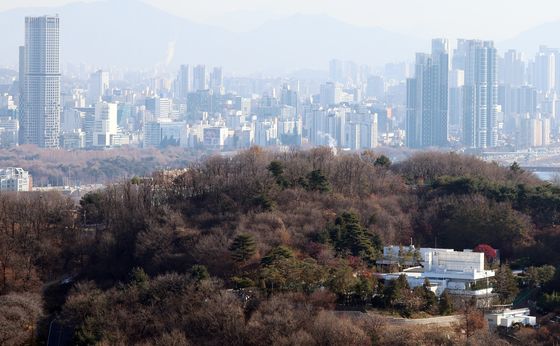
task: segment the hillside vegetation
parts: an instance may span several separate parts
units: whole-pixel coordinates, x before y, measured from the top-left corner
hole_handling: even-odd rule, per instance
[[[185,171],[155,173],[152,179],[134,179],[85,196],[77,209],[70,201],[57,194],[0,194],[0,309],[29,310],[15,319],[24,326],[38,322],[39,340],[44,337],[53,318],[73,344],[212,345],[327,345],[464,344],[463,336],[444,330],[393,328],[376,319],[355,321],[332,313],[334,306],[375,306],[398,310],[402,313],[446,314],[449,307],[421,288],[410,291],[403,282],[384,287],[375,276],[375,261],[380,257],[383,245],[393,244],[446,247],[460,249],[486,244],[500,250],[502,262],[515,267],[560,265],[560,190],[515,167],[506,168],[457,154],[423,153],[397,164],[372,153],[334,155],[329,149],[322,148],[304,152],[272,153],[255,148],[231,157],[214,157],[192,165]],[[0,343],[14,344],[30,335],[28,329],[6,328],[0,331]],[[501,341],[481,329],[470,337],[471,345]],[[548,278],[546,290],[553,292],[559,288],[559,278]],[[555,331],[541,329],[538,340],[546,343]],[[510,275],[504,270],[504,283]],[[375,302],[376,293],[384,299]]]

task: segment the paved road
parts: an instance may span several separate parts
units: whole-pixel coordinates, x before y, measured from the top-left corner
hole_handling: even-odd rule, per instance
[[[335,314],[349,317],[354,318],[366,319],[371,318],[380,318],[384,320],[389,324],[396,325],[403,325],[407,326],[422,325],[427,325],[448,326],[459,323],[461,322],[462,316],[460,315],[444,316],[428,318],[416,319],[409,319],[392,317],[378,314],[370,312],[365,313],[358,311],[335,311]]]
[[[387,318],[388,323],[398,325],[428,325],[449,326],[455,324],[460,323],[462,316],[458,315],[453,315],[451,316],[445,316],[428,318],[416,319],[392,318],[391,317]]]

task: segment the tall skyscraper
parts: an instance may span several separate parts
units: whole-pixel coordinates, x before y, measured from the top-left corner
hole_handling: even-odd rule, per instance
[[[451,71],[449,81],[449,119],[450,135],[457,135],[460,131],[462,124],[461,120],[463,115],[463,97],[464,75],[464,70],[456,69]]]
[[[458,39],[457,41],[457,45],[456,50],[455,48],[453,52],[452,65],[452,69],[455,70],[465,70],[466,58],[467,44],[468,40],[462,39]]]
[[[329,62],[329,77],[331,82],[337,82],[341,83],[344,82],[344,66],[342,61],[335,59],[334,59]]]
[[[98,102],[95,107],[95,120],[93,132],[93,145],[97,147],[105,147],[113,145],[113,137],[117,135],[117,103]]]
[[[33,144],[43,147],[59,147],[60,115],[61,110],[60,93],[60,39],[59,20],[58,16],[43,16],[41,17],[25,17],[25,45],[20,55],[24,60],[20,64],[24,70],[23,77],[23,110],[20,121],[20,144]]]
[[[367,80],[366,92],[366,96],[375,98],[378,100],[383,100],[383,99],[385,95],[385,82],[383,78],[379,76],[369,76]]]
[[[432,44],[432,54],[417,53],[416,58],[415,77],[407,80],[407,122],[406,126],[407,140],[407,146],[414,148],[437,146],[442,147],[448,145],[448,94],[449,54],[448,41],[444,39],[433,39]]]
[[[205,65],[198,65],[193,68],[193,91],[197,91],[209,89],[207,87],[206,73],[206,69]]]
[[[216,94],[223,94],[223,75],[222,68],[220,67],[214,67],[210,75],[210,87],[214,92]]]
[[[497,52],[492,41],[471,40],[467,42],[466,55],[463,118],[463,140],[466,147],[473,148],[484,148],[497,146],[497,121],[498,99],[497,58]]]
[[[526,77],[525,68],[525,64],[522,53],[518,52],[514,50],[509,50],[504,54],[503,67],[503,80],[504,84],[511,86],[517,87],[521,86],[525,84]]]
[[[20,45],[19,50],[19,88],[18,111],[18,124],[21,124],[22,120],[25,119],[25,77],[25,47]],[[24,137],[20,134],[18,129],[18,138],[17,142],[22,143],[23,140],[19,139]]]
[[[536,54],[534,66],[534,81],[538,91],[540,92],[547,93],[554,89],[555,89],[556,75],[556,59],[557,51],[550,49],[545,46],[541,46],[539,52]]]
[[[319,96],[320,104],[324,107],[328,107],[340,103],[342,98],[342,89],[339,84],[332,82],[328,82],[321,85],[320,88],[320,98]]]
[[[191,89],[189,65],[181,65],[177,77],[175,87],[176,98],[177,97],[183,100],[187,100],[187,95]]]
[[[281,105],[294,107],[297,110],[299,102],[298,98],[298,94],[296,91],[292,90],[290,86],[286,84],[284,84],[281,90],[280,103]]]
[[[101,70],[98,70],[90,76],[88,87],[88,97],[90,105],[95,105],[102,100],[106,93],[109,88],[109,72]]]

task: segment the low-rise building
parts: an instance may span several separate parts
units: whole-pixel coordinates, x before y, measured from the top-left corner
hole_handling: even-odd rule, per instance
[[[394,280],[404,274],[412,288],[423,285],[426,279],[430,282],[432,291],[439,296],[446,290],[451,294],[461,296],[480,298],[486,298],[492,295],[490,280],[496,273],[492,270],[484,270],[485,263],[484,254],[470,250],[458,251],[451,249],[422,248],[416,249],[412,246],[406,248],[394,246],[384,247],[384,257],[379,263],[386,264],[405,264],[409,267],[401,271],[379,275],[383,280]]]
[[[86,133],[79,129],[77,129],[71,132],[63,132],[60,137],[61,147],[65,149],[80,149],[85,148],[86,144]]]
[[[536,317],[530,315],[530,310],[527,308],[523,308],[521,309],[507,309],[503,311],[486,314],[486,318],[488,322],[489,327],[492,328],[502,327],[509,328],[520,326],[536,326]]]
[[[8,148],[13,147],[18,145],[19,124],[18,120],[12,117],[0,117],[0,148]]]
[[[226,140],[228,136],[228,128],[224,127],[209,127],[203,129],[203,143],[206,148],[211,148],[215,149],[222,148],[226,145]]]
[[[32,180],[31,176],[28,172],[21,168],[9,167],[10,168],[0,169],[0,191],[5,192],[9,192],[32,191]]]

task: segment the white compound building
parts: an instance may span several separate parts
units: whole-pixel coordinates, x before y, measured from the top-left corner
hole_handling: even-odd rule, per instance
[[[485,297],[491,295],[493,290],[489,280],[496,275],[494,270],[484,270],[485,263],[484,254],[470,250],[458,251],[451,249],[422,248],[416,249],[412,246],[404,248],[397,246],[389,246],[384,248],[384,259],[378,262],[382,264],[415,263],[420,264],[399,272],[384,274],[379,274],[380,278],[386,280],[395,280],[401,275],[406,275],[409,284],[412,288],[423,285],[426,279],[430,281],[432,291],[439,296],[446,290],[451,294],[465,296]]]

